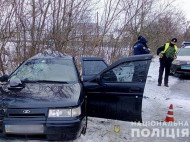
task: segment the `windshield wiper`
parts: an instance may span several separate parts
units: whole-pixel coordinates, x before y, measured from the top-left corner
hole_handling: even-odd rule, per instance
[[[41,82],[50,83],[61,83],[68,84],[68,82],[64,81],[59,81],[47,80],[36,80],[36,82],[40,82],[41,84]]]
[[[43,82],[48,83],[61,83],[68,84],[68,82],[64,81],[59,81],[45,80],[31,80],[26,79],[22,80],[22,82],[27,83],[39,83]]]
[[[38,81],[34,80],[24,79],[25,80],[21,80],[21,82],[26,83],[36,83]]]

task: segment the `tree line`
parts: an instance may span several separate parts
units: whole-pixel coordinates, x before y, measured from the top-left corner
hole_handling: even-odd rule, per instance
[[[173,5],[176,0],[172,0],[165,2],[154,0],[72,0],[0,0],[0,74],[10,73],[23,61],[46,49],[58,50],[59,51],[76,57],[78,64],[81,56],[101,56],[111,63],[124,56],[129,56],[133,54],[133,46],[139,35],[145,36],[148,40],[148,45],[151,49],[151,53],[155,54],[157,48],[174,37],[178,38],[178,44],[181,45],[182,41],[187,41],[190,37],[190,31],[189,24],[182,12]]]

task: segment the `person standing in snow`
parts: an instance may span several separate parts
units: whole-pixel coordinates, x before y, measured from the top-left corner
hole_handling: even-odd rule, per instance
[[[168,79],[169,77],[171,64],[174,59],[176,59],[176,54],[178,49],[176,45],[177,41],[177,39],[175,38],[173,38],[170,43],[166,43],[162,46],[157,49],[157,55],[159,55],[160,59],[159,58],[160,62],[159,74],[158,81],[158,86],[161,86],[162,82],[162,79],[164,68],[165,70],[164,84],[166,87],[170,87],[168,85]]]
[[[140,36],[139,35],[138,40],[134,45],[134,55],[149,54],[150,52],[150,51],[147,45],[145,44],[149,41],[142,36]]]

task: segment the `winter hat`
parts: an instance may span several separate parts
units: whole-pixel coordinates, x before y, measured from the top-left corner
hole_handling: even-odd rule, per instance
[[[149,41],[147,39],[142,36],[138,36],[138,41],[139,41],[143,43],[147,43]]]
[[[140,40],[142,37],[143,36],[138,36],[138,40]]]
[[[177,42],[177,40],[178,39],[174,38],[170,41],[175,42]]]

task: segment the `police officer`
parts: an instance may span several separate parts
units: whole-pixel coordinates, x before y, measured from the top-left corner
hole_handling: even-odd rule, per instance
[[[178,49],[176,45],[177,41],[177,39],[175,38],[173,38],[170,43],[167,43],[162,46],[161,47],[157,49],[157,55],[159,55],[160,59],[159,78],[158,76],[158,86],[161,86],[162,82],[162,79],[164,68],[165,70],[164,84],[166,87],[170,87],[168,85],[168,79],[169,77],[171,64],[174,59],[176,59],[176,54]]]
[[[150,52],[150,51],[147,45],[145,44],[148,42],[143,36],[139,36],[138,39],[138,40],[134,45],[134,55],[149,54]]]

